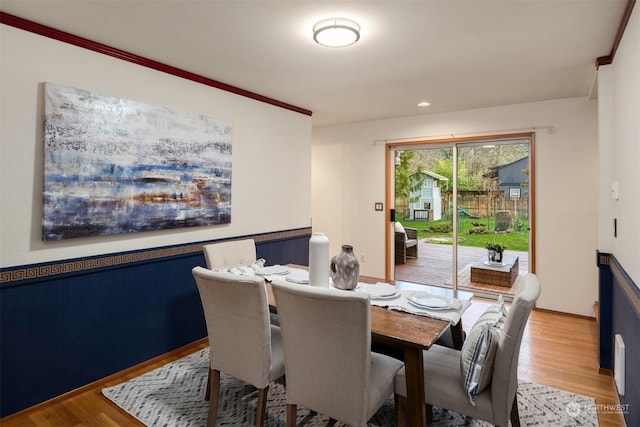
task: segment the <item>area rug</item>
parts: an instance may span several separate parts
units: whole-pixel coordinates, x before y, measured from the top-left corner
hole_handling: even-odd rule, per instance
[[[206,389],[209,354],[208,348],[199,351],[118,385],[103,389],[102,393],[115,404],[147,426],[195,427],[206,426],[208,403],[204,399]],[[522,426],[598,426],[595,399],[532,383],[520,382],[518,392],[520,418]],[[254,424],[258,393],[256,389],[222,373],[217,426],[250,426]],[[265,426],[284,426],[286,418],[286,402],[284,380],[279,380],[270,385]],[[434,407],[432,426],[463,426],[488,427],[489,423],[469,418],[453,412]],[[333,425],[343,427],[341,423],[330,424],[328,417],[298,407],[297,425],[314,427]],[[394,425],[394,410],[393,401],[391,397],[380,409],[369,422],[370,427],[386,427]]]

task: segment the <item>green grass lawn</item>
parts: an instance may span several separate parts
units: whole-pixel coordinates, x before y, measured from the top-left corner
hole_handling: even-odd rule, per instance
[[[486,242],[493,242],[505,244],[509,250],[528,251],[528,220],[516,220],[513,232],[496,234],[492,231],[495,229],[495,218],[477,218],[459,217],[458,222],[458,238],[460,246],[485,247]],[[441,223],[447,223],[451,224],[451,221],[444,220],[432,221],[416,221],[400,219],[404,227],[416,228],[420,239],[427,238],[431,243],[452,244],[452,232],[447,233],[429,232],[427,229]],[[481,234],[472,234],[468,231],[474,228],[473,223],[484,225],[489,232]]]

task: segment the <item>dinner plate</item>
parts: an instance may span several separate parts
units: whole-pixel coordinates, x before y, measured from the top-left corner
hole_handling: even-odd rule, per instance
[[[386,298],[393,297],[397,295],[397,290],[394,286],[386,284],[377,284],[373,285],[363,285],[358,287],[357,290],[368,294],[373,298]]]
[[[450,304],[450,300],[447,298],[439,296],[426,293],[417,293],[407,298],[411,303],[421,308],[432,309],[444,309],[449,308]]]
[[[396,291],[394,294],[382,296],[378,296],[370,295],[370,298],[374,300],[389,300],[394,299],[401,295],[400,292]]]
[[[453,310],[454,310],[454,308],[447,305],[448,306],[438,307],[429,307],[415,303],[410,299],[408,299],[409,305],[422,310],[436,311]]]
[[[264,267],[256,271],[256,274],[263,276],[280,275],[284,275],[289,274],[291,270],[287,267],[280,265],[272,265],[274,266],[270,266]]]

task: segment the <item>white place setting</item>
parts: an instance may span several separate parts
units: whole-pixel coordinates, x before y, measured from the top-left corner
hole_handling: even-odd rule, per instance
[[[380,282],[373,284],[359,282],[354,291],[368,294],[372,305],[447,321],[454,325],[460,321],[462,313],[470,306],[471,302],[440,295],[435,295],[424,291],[402,290],[391,284]],[[255,273],[263,276],[270,282],[283,279],[297,284],[309,284],[309,272],[305,269],[275,265],[267,267]],[[330,280],[329,286],[333,287]]]
[[[384,283],[370,284],[359,283],[355,290],[358,292],[362,292],[368,294],[372,300],[388,300],[396,298],[401,295],[399,290],[395,286],[388,284]]]
[[[404,311],[410,313],[448,321],[452,324],[456,324],[460,321],[462,313],[471,305],[471,301],[465,301],[439,295],[434,295],[428,292],[411,290],[401,290],[390,284],[380,282],[373,285],[371,284],[359,283],[355,290],[369,294],[372,305],[383,307],[394,310]]]
[[[277,276],[282,276],[287,275],[291,273],[291,269],[286,266],[276,264],[276,265],[267,266],[260,268],[256,270],[256,274],[264,277]]]

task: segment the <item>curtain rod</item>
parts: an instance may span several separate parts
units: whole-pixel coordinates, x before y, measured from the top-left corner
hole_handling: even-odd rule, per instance
[[[389,143],[389,142],[396,143],[437,140],[453,139],[465,137],[499,136],[502,134],[508,134],[526,132],[533,132],[543,130],[552,135],[557,133],[557,128],[553,126],[533,126],[529,128],[520,128],[482,131],[478,132],[456,133],[415,137],[379,139],[373,141],[373,146]]]

